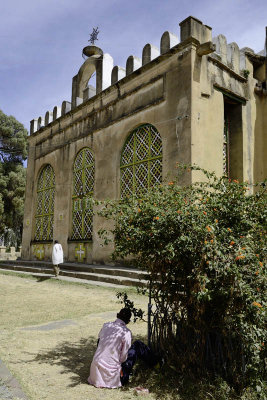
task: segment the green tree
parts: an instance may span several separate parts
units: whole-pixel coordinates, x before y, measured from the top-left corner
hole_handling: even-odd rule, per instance
[[[23,161],[27,158],[27,131],[21,123],[16,120],[13,116],[7,116],[0,109],[0,236],[4,237],[7,244],[18,246],[21,242],[24,202],[24,198],[26,179],[26,170],[23,165]]]
[[[1,162],[7,162],[22,163],[26,159],[27,155],[27,131],[21,123],[16,120],[14,116],[8,116],[0,110],[0,154]]]
[[[167,356],[169,364],[180,374],[200,376],[207,366],[207,350],[212,350],[217,360],[209,360],[210,366],[218,361],[222,368],[215,371],[223,376],[238,389],[253,385],[261,392],[264,372],[264,358],[266,342],[265,320],[266,314],[266,200],[265,187],[261,186],[255,195],[249,195],[247,184],[216,177],[214,173],[202,170],[205,180],[182,188],[176,181],[158,187],[144,194],[141,199],[129,198],[116,202],[107,202],[100,214],[114,220],[115,259],[133,259],[132,263],[148,271],[151,282],[152,295],[156,305],[158,318],[154,321],[158,335],[158,344]],[[100,230],[100,235],[107,239],[107,232]],[[197,166],[188,169],[201,170]]]

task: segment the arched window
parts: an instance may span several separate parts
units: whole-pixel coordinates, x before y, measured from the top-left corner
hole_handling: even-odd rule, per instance
[[[155,127],[149,124],[145,124],[134,130],[129,136],[124,146],[121,157],[121,198],[135,194],[139,197],[145,191],[149,188],[162,181],[162,142],[160,134]]]
[[[34,237],[36,241],[53,240],[54,209],[55,185],[55,176],[53,168],[48,163],[41,171],[39,175],[37,186],[37,199],[35,221],[35,237]]]
[[[77,155],[74,162],[73,175],[73,197],[72,195],[73,202],[72,225],[72,233],[71,238],[75,240],[86,239],[92,239],[92,218],[93,216],[92,201],[94,186],[94,180],[95,170],[93,154],[89,148],[83,148]]]

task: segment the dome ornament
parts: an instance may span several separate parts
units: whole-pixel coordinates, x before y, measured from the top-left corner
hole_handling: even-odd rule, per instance
[[[93,30],[88,41],[89,43],[90,41],[90,45],[85,47],[82,52],[82,57],[86,60],[88,57],[99,58],[103,53],[101,49],[99,47],[95,46],[95,41],[99,40],[98,39],[99,31],[98,27],[94,28],[93,29]]]

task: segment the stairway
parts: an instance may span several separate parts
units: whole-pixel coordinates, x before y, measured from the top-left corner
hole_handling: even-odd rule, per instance
[[[77,263],[69,263],[67,262],[60,265],[60,276],[70,277],[74,279],[82,279],[88,281],[98,282],[102,282],[107,284],[116,285],[145,287],[147,284],[147,276],[146,272],[131,268],[114,266],[100,265],[92,265]],[[31,274],[38,273],[50,275],[54,275],[53,267],[51,262],[41,261],[24,261],[26,260],[4,261],[0,260],[0,269],[11,271],[26,272]]]

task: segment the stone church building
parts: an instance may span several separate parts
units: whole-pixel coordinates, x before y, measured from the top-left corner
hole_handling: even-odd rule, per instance
[[[91,199],[118,199],[151,187],[157,183],[174,179],[177,173],[176,163],[196,164],[208,170],[250,183],[263,180],[267,176],[266,157],[267,102],[266,87],[266,50],[259,54],[248,48],[239,49],[236,43],[228,43],[223,35],[212,38],[212,29],[194,17],[189,17],[180,23],[180,42],[175,34],[165,31],[161,37],[159,49],[151,44],[145,44],[141,58],[130,55],[127,59],[125,68],[113,65],[113,58],[94,45],[83,48],[84,61],[77,74],[73,77],[71,102],[65,101],[44,116],[31,121],[22,249],[22,260],[51,260],[52,241],[56,239],[63,245],[65,259],[71,262],[94,263],[109,263],[112,247],[103,247],[97,233],[100,228],[107,227],[108,223],[95,212]],[[191,183],[200,177],[195,170],[185,177],[184,183]],[[90,78],[96,73],[96,88],[91,85]]]

